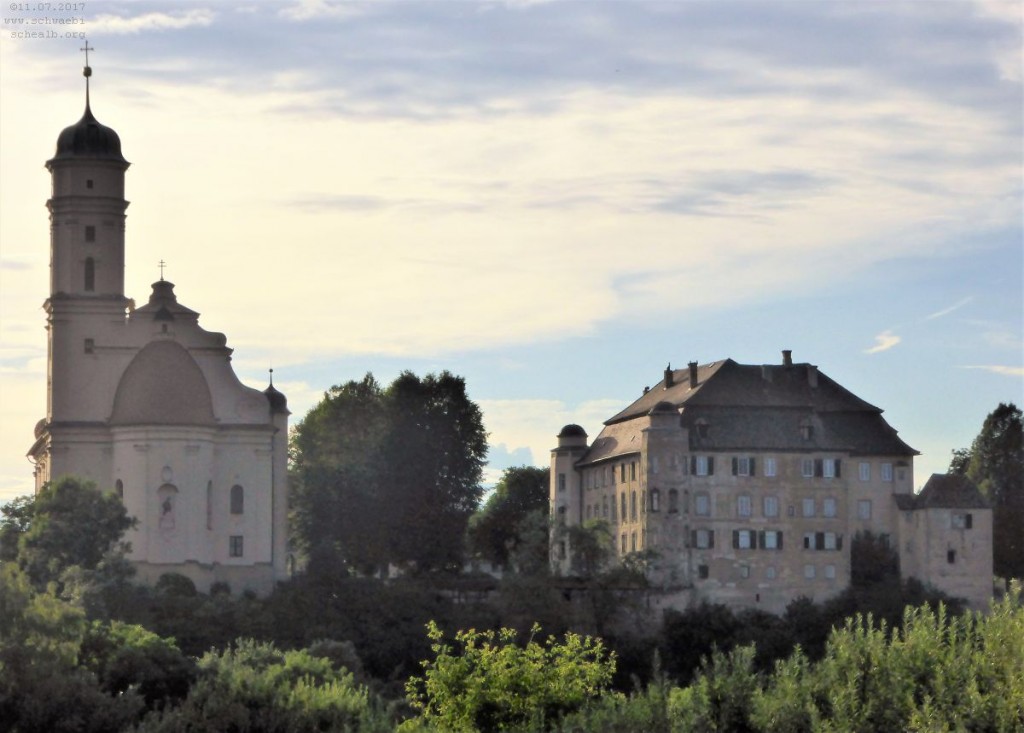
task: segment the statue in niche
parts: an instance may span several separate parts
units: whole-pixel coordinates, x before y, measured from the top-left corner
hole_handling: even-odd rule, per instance
[[[174,532],[176,526],[175,503],[177,491],[173,486],[166,485],[160,489],[159,495],[162,499],[160,505],[158,526],[161,534],[166,537]]]

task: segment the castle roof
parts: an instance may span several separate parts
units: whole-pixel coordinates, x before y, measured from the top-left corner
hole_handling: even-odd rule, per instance
[[[640,435],[650,414],[664,414],[670,406],[679,413],[680,426],[689,430],[690,450],[723,451],[756,450],[798,451],[834,451],[865,455],[911,456],[918,453],[899,438],[896,431],[882,418],[882,410],[854,395],[810,364],[746,365],[727,359],[677,370],[665,369],[665,378],[611,418],[579,463],[585,464],[640,450]]]
[[[987,501],[972,481],[964,476],[953,474],[932,474],[922,490],[915,498],[915,508],[919,509],[928,508],[952,508],[956,509],[985,508],[989,506]]]

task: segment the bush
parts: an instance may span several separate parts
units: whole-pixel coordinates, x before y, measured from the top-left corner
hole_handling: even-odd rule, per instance
[[[457,653],[443,641],[443,632],[431,621],[428,631],[435,657],[432,662],[424,662],[425,676],[410,678],[406,686],[409,702],[422,713],[420,719],[403,726],[404,731],[415,730],[425,722],[449,732],[506,730],[527,727],[539,730],[551,730],[562,716],[579,710],[607,690],[614,674],[615,658],[606,652],[600,640],[568,633],[560,644],[553,636],[542,643],[533,640],[541,631],[536,625],[525,646],[516,645],[516,632],[510,629],[482,632],[472,630],[457,632],[455,639],[460,648]]]

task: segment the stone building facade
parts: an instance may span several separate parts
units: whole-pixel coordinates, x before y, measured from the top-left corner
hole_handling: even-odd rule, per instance
[[[565,426],[552,453],[550,501],[555,523],[552,546],[553,564],[570,573],[572,549],[560,528],[599,519],[610,527],[616,558],[641,558],[660,602],[680,608],[701,600],[779,612],[800,595],[822,601],[849,585],[851,540],[860,532],[871,532],[900,553],[903,571],[981,606],[991,592],[991,512],[978,495],[958,494],[958,509],[970,509],[971,529],[949,530],[948,499],[931,500],[914,496],[913,458],[917,454],[882,417],[882,410],[862,400],[807,363],[794,363],[786,350],[781,365],[743,365],[728,359],[681,370],[665,369],[662,381],[606,422],[592,443],[580,425]],[[959,550],[945,566],[945,546],[957,542]]]
[[[47,203],[51,224],[51,281],[47,301],[48,368],[46,416],[37,424],[29,458],[35,465],[36,488],[63,475],[77,475],[93,481],[102,489],[116,491],[139,525],[125,536],[141,579],[152,581],[168,571],[186,574],[202,589],[222,580],[235,590],[268,591],[287,574],[287,407],[285,397],[271,385],[264,392],[243,385],[235,375],[225,336],[200,327],[197,313],[178,303],[172,283],[159,278],[146,304],[136,308],[124,291],[125,239],[125,173],[128,167],[117,132],[97,122],[90,107],[86,66],[87,91],[84,117],[60,133],[54,156],[45,164],[52,177],[52,195]]]

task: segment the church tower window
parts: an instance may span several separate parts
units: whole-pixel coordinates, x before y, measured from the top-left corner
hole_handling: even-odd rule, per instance
[[[239,485],[235,485],[231,487],[230,498],[230,510],[231,514],[239,515],[244,513],[244,489]]]
[[[84,268],[84,288],[86,292],[93,292],[95,289],[95,263],[94,258],[90,257],[85,259]]]
[[[243,536],[229,536],[229,557],[243,557]]]
[[[85,228],[85,242],[95,242],[96,238],[96,229],[94,225],[87,225]]]

